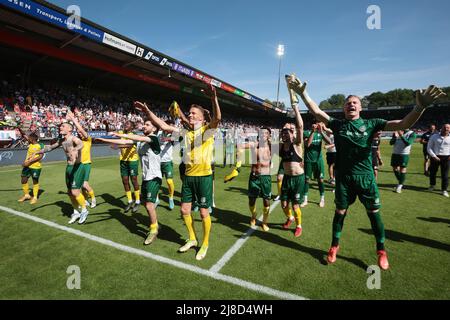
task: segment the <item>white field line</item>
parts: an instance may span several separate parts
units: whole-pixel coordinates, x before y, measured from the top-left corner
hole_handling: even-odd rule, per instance
[[[5,207],[0,206],[0,210],[10,214],[24,218],[60,230],[106,245],[125,252],[137,255],[166,264],[212,278],[218,280],[238,286],[260,293],[270,295],[277,298],[291,300],[303,300],[307,298],[286,292],[281,291],[253,283],[234,277],[221,274],[192,265],[168,258],[153,254],[149,252],[124,245],[68,227],[60,225],[56,223]]]
[[[254,226],[247,230],[247,232],[242,235],[240,239],[238,239],[234,245],[230,248],[218,262],[209,269],[209,271],[214,272],[219,272],[224,266],[237,252],[244,244],[254,232],[258,227],[259,226]],[[281,201],[276,201],[270,206],[269,213],[270,213],[274,210],[279,203]],[[261,221],[262,214],[257,220]]]

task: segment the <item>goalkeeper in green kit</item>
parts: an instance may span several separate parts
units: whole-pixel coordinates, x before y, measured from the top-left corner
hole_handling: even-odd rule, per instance
[[[376,132],[380,130],[389,131],[396,131],[411,128],[420,117],[426,108],[439,98],[446,95],[442,90],[433,85],[424,90],[416,91],[416,107],[401,120],[365,119],[360,118],[361,106],[361,101],[359,97],[351,95],[346,98],[343,110],[345,118],[341,120],[335,119],[320,109],[316,103],[310,98],[306,90],[307,83],[300,80],[293,74],[288,83],[289,87],[299,94],[308,109],[318,121],[322,122],[333,131],[337,151],[336,168],[336,184],[335,199],[336,209],[332,225],[332,241],[327,258],[328,263],[334,263],[339,249],[339,243],[345,217],[347,216],[349,206],[355,202],[357,196],[366,209],[376,241],[378,264],[384,271],[389,268],[388,258],[385,248],[385,233],[380,211],[381,206],[378,189],[372,168],[371,149],[372,140]]]

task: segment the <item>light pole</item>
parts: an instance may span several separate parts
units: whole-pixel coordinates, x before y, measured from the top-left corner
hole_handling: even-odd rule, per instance
[[[276,106],[278,109],[279,105],[279,94],[281,70],[281,59],[284,54],[284,45],[280,44],[278,45],[277,54],[279,58],[279,69],[278,78],[277,95],[277,101]]]

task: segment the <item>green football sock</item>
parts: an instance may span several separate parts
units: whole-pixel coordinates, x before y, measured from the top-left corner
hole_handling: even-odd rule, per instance
[[[336,246],[339,245],[339,241],[343,227],[344,221],[346,214],[338,214],[336,211],[335,214],[333,221],[332,230],[332,246]]]
[[[384,250],[385,235],[384,224],[383,224],[381,216],[380,211],[378,211],[374,213],[372,212],[367,212],[367,214],[370,220],[371,224],[372,230],[376,238],[377,250]]]
[[[403,185],[405,181],[406,177],[406,173],[401,173],[400,171],[399,176],[399,184]]]

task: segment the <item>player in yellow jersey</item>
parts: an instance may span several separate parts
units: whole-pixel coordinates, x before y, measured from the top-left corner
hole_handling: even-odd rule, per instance
[[[189,114],[187,118],[189,123],[189,130],[180,133],[184,136],[185,151],[183,161],[187,164],[182,186],[181,213],[189,234],[189,238],[183,246],[179,248],[178,252],[187,252],[189,249],[198,245],[197,239],[194,230],[193,219],[191,215],[192,203],[197,202],[200,208],[200,213],[203,224],[203,241],[201,246],[196,255],[196,260],[201,260],[205,258],[209,244],[209,238],[211,227],[211,219],[208,208],[212,205],[212,185],[213,181],[211,164],[213,159],[214,135],[221,119],[221,113],[215,88],[210,84],[206,93],[211,97],[213,114],[211,120],[209,117],[209,111],[198,105],[194,104],[190,106]],[[135,108],[145,112],[148,118],[163,131],[180,132],[179,128],[171,126],[159,118],[152,112],[148,109],[147,105],[140,102],[135,102]]]
[[[128,212],[131,208],[133,213],[137,212],[140,205],[140,188],[138,180],[139,168],[139,157],[135,145],[130,146],[124,146],[126,147],[118,146],[121,148],[120,161],[120,170],[122,181],[125,191],[128,202],[124,212]],[[124,134],[133,133],[134,127],[134,123],[130,121],[126,121],[124,126],[124,130],[117,133]],[[134,189],[135,200],[134,204],[129,182],[130,178],[132,182]],[[129,143],[132,144],[132,141]]]
[[[39,183],[39,179],[42,167],[41,162],[43,155],[33,155],[37,152],[44,148],[43,144],[38,142],[38,137],[36,133],[32,133],[27,135],[23,132],[21,128],[18,128],[23,138],[29,142],[29,145],[26,158],[22,165],[21,182],[24,195],[17,201],[22,202],[26,200],[31,200],[29,204],[34,204],[38,201]],[[29,194],[29,189],[28,180],[31,176],[33,183],[33,198]]]
[[[67,114],[67,119],[73,122],[77,130],[79,137],[83,143],[83,148],[81,152],[81,162],[84,167],[84,180],[82,188],[83,195],[87,200],[89,196],[91,200],[90,205],[91,209],[92,208],[96,207],[96,201],[95,194],[93,188],[89,185],[89,180],[91,169],[91,163],[92,165],[91,157],[92,137],[90,137],[79,122],[75,115],[69,110]]]

